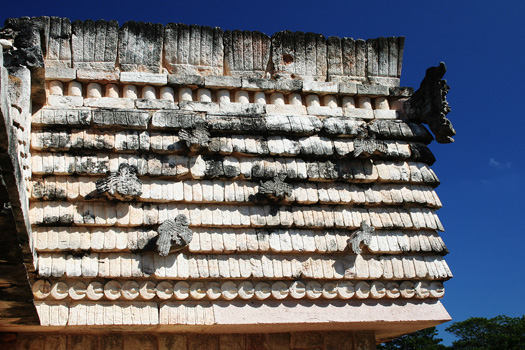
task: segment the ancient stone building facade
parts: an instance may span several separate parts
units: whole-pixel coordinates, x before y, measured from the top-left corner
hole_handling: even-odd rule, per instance
[[[2,32],[1,118],[0,135],[2,181],[2,280],[1,343],[20,349],[374,349],[375,343],[450,320],[439,299],[444,295],[443,282],[453,276],[443,257],[448,251],[438,233],[444,229],[435,211],[442,205],[434,190],[440,181],[430,167],[435,159],[427,145],[433,140],[451,142],[454,131],[445,116],[449,112],[444,64],[429,69],[418,91],[399,86],[405,38],[394,37],[363,40],[284,31],[270,37],[262,33],[179,24],[124,23],[120,28],[116,21],[74,21],[64,18],[8,18]]]

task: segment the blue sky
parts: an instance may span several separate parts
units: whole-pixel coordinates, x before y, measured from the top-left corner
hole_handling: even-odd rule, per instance
[[[522,209],[525,196],[523,184],[525,146],[519,140],[525,127],[525,114],[522,110],[525,76],[525,32],[523,21],[525,2],[519,1],[372,1],[165,1],[139,1],[116,2],[93,0],[84,2],[41,1],[4,2],[0,16],[1,23],[8,17],[51,15],[80,19],[116,19],[121,24],[129,20],[163,23],[174,22],[215,26],[225,29],[258,30],[270,35],[279,30],[310,31],[322,34],[366,39],[381,36],[406,36],[401,85],[417,88],[427,68],[444,60],[449,70],[445,76],[451,88],[448,99],[453,111],[448,115],[457,131],[456,143],[443,145],[434,143],[430,146],[438,161],[432,166],[443,184],[436,189],[445,207],[438,212],[446,230],[442,235],[451,252],[446,258],[456,277],[445,284],[446,292],[443,303],[456,322],[472,316],[493,317],[500,314],[519,316],[525,314],[525,305],[522,294],[525,289],[523,249],[525,230],[519,218],[525,216]],[[447,343],[452,339],[445,332],[441,332]]]

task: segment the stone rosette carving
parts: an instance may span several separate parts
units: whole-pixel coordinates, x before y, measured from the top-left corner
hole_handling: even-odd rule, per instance
[[[117,172],[108,172],[107,178],[96,181],[96,190],[99,195],[105,195],[110,199],[114,199],[122,201],[130,201],[142,194],[142,183],[137,176],[137,169],[135,166],[124,163],[119,165],[119,168]]]
[[[262,194],[266,196],[271,199],[280,200],[285,198],[285,196],[292,196],[292,186],[285,182],[284,182],[287,176],[286,174],[278,174],[271,180],[263,182],[261,181],[258,193]]]
[[[191,241],[193,237],[193,232],[188,228],[189,220],[185,215],[179,214],[174,219],[170,219],[162,223],[157,230],[158,234],[158,238],[156,244],[159,255],[166,256],[171,252],[175,252],[180,250],[187,246]]]
[[[371,235],[375,232],[375,228],[369,225],[366,221],[362,221],[360,228],[356,231],[350,236],[349,242],[352,248],[352,251],[356,254],[361,254],[362,250],[360,246],[362,244],[368,246],[371,242]]]
[[[419,89],[404,103],[404,112],[409,120],[413,120],[427,124],[435,136],[437,142],[442,143],[449,143],[454,142],[453,137],[456,133],[450,120],[445,117],[451,110],[450,106],[446,98],[446,96],[450,88],[445,80],[442,79],[446,71],[446,67],[444,63],[440,62],[439,66],[428,68]]]
[[[179,138],[185,141],[187,145],[190,150],[195,151],[208,147],[210,140],[210,134],[205,123],[197,123],[193,129],[181,129],[178,134]]]

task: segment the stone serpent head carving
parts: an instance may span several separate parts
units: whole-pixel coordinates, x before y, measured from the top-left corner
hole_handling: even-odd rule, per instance
[[[444,63],[440,62],[439,66],[428,68],[419,89],[404,103],[404,112],[409,120],[419,121],[427,124],[432,132],[435,136],[437,142],[442,143],[449,143],[454,142],[453,137],[456,133],[450,120],[445,117],[451,110],[450,106],[446,98],[446,96],[450,88],[445,80],[442,79],[446,71],[446,67]]]

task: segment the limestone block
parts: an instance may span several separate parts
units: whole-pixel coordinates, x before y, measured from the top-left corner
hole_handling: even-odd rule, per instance
[[[367,85],[369,84],[363,85],[359,84],[358,86],[357,84],[357,92],[359,95],[374,96],[388,96],[389,94],[389,88],[388,86],[378,85]]]
[[[350,95],[356,95],[358,92],[357,88],[357,84],[354,82],[342,82],[340,83],[339,84],[339,94]]]
[[[205,102],[187,101],[183,101],[178,104],[180,109],[183,110],[199,112],[216,113],[220,112],[219,111],[219,104],[214,102]]]
[[[70,43],[71,31],[71,23],[68,18],[50,17],[49,20],[49,29],[47,33],[47,40],[46,47],[47,47],[45,59],[46,63],[46,67],[71,67],[71,47]]]
[[[136,84],[140,84],[157,85],[159,86],[166,85],[168,81],[167,74],[159,73],[137,72],[128,72],[124,71],[120,73],[120,81],[123,83]]]
[[[400,83],[400,79],[399,78],[387,77],[377,77],[370,76],[368,79],[369,83],[373,85],[384,86],[389,87],[387,88],[399,87]]]
[[[174,86],[185,86],[200,87],[204,86],[204,76],[196,75],[184,75],[172,74],[168,74],[168,84]]]
[[[49,106],[56,107],[82,107],[84,103],[84,99],[80,96],[60,96],[50,95],[47,99],[47,103]]]
[[[381,110],[377,109],[373,111],[374,117],[376,119],[397,119],[397,111],[391,110]]]
[[[266,105],[249,103],[219,103],[219,112],[218,114],[242,116],[258,116],[266,113]]]
[[[151,109],[155,110],[162,109],[176,110],[180,107],[175,103],[171,101],[167,100],[158,100],[147,98],[149,99],[136,99],[135,102],[135,107],[139,109]]]
[[[243,77],[242,80],[241,84],[241,88],[249,91],[253,91],[262,90],[266,92],[272,92],[276,87],[276,83],[274,80],[268,79],[263,79],[251,78]]]
[[[114,70],[114,65],[110,67],[109,65],[105,66],[106,65],[96,69],[104,69],[107,71],[103,71],[93,70],[88,68],[86,69],[78,68],[76,72],[76,80],[83,82],[95,81],[104,82],[116,82],[119,80],[120,76],[119,72]],[[79,64],[79,66],[83,66],[85,64]]]
[[[84,106],[88,107],[105,108],[131,109],[135,107],[135,104],[133,100],[128,98],[121,98],[103,97],[98,98],[84,98]]]
[[[272,37],[272,55],[276,78],[290,78],[292,75],[300,77],[304,80],[324,80],[326,76],[326,42],[325,37],[319,34],[298,32],[283,31],[275,33]]]
[[[225,76],[206,76],[204,80],[204,84],[206,88],[212,88],[216,89],[225,88],[233,89],[242,87],[242,82],[241,78],[237,78]]]
[[[69,68],[63,67],[46,67],[45,74],[45,79],[48,80],[54,80],[66,82],[71,81],[76,79],[76,69]]]
[[[444,289],[443,284],[440,282],[432,282],[431,284],[430,282],[429,290],[430,296],[434,298],[442,298],[444,295],[445,290]]]
[[[266,112],[270,114],[290,114],[303,115],[307,114],[307,109],[305,106],[301,105],[266,105]]]
[[[305,81],[302,88],[303,92],[308,93],[313,93],[323,95],[323,94],[338,93],[339,91],[339,84],[332,82],[310,81]]]

